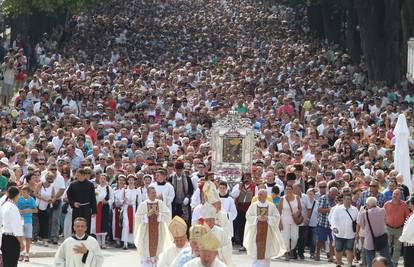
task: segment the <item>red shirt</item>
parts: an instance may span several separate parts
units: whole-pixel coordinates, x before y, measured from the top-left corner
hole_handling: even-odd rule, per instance
[[[97,135],[96,131],[92,128],[88,128],[90,129],[87,129],[85,133],[91,138],[93,143],[95,143],[97,139]]]
[[[391,227],[396,228],[402,227],[404,224],[406,219],[409,215],[409,211],[407,207],[405,202],[399,200],[398,204],[393,204],[391,199],[384,204],[384,208],[386,212],[386,224]]]

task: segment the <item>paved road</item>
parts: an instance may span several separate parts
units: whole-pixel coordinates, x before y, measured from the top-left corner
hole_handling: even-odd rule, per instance
[[[108,267],[139,267],[137,252],[133,250],[126,251],[117,249],[108,249],[104,251],[105,259],[104,267]],[[325,261],[317,262],[308,260],[302,261],[291,261],[287,262],[283,260],[274,260],[271,265],[273,267],[303,267],[307,266],[330,267],[334,266],[334,264]],[[30,263],[20,263],[18,267],[51,267],[53,263],[53,258],[32,258]],[[233,255],[234,266],[241,267],[247,266],[251,266],[251,260],[244,254]]]

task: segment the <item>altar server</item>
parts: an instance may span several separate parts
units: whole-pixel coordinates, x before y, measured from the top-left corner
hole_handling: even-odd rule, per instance
[[[156,182],[153,183],[149,186],[154,187],[157,193],[157,199],[162,200],[167,207],[172,211],[172,203],[175,197],[174,187],[169,183],[166,181],[167,177],[167,170],[164,168],[160,168],[156,171],[155,178]]]

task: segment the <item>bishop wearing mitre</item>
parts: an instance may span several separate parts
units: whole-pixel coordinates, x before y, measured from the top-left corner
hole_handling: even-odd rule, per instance
[[[231,240],[233,229],[228,215],[226,211],[222,210],[220,196],[215,184],[210,181],[206,181],[203,187],[203,191],[205,202],[208,202],[216,208],[216,224],[222,228],[227,233],[232,233],[228,235]],[[204,204],[200,204],[195,207],[192,216],[192,225],[198,224],[201,217],[201,210]]]
[[[134,235],[135,241],[134,243],[141,258],[141,267],[153,267],[157,266],[158,259],[161,253],[167,249],[172,243],[168,227],[169,223],[171,220],[171,210],[166,206],[162,200],[156,199],[157,195],[155,188],[150,186],[147,190],[148,199],[140,204],[135,215]]]
[[[207,202],[202,205],[201,211],[201,220],[200,220],[203,224],[209,228],[209,232],[212,232],[220,242],[220,246],[218,250],[218,258],[224,263],[231,266],[232,249],[232,245],[230,237],[231,232],[226,232],[223,228],[217,225],[216,217],[217,213],[216,207]]]
[[[179,216],[175,216],[168,226],[170,232],[173,238],[174,244],[161,254],[158,262],[157,267],[170,267],[175,258],[177,257],[184,248],[188,247],[187,236],[187,225],[185,221]]]
[[[201,237],[198,242],[200,256],[191,260],[183,265],[185,267],[229,267],[218,258],[218,252],[220,248],[220,242],[214,234],[211,231]]]
[[[284,243],[278,227],[280,219],[280,215],[274,204],[267,201],[267,193],[266,189],[261,189],[258,193],[258,201],[251,204],[246,213],[246,223],[244,235],[244,240],[243,244],[246,249],[249,256],[253,258],[253,267],[270,267],[271,258],[282,256],[285,252]]]

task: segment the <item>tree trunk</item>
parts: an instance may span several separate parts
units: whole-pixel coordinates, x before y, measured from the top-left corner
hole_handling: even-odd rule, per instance
[[[404,0],[402,1],[401,12],[401,23],[402,31],[401,54],[401,69],[402,75],[405,75],[407,71],[407,62],[408,50],[407,43],[410,37],[414,37],[414,1],[410,0]]]
[[[321,0],[321,7],[322,13],[323,27],[326,39],[330,42],[336,43],[340,43],[341,39],[341,25],[342,17],[340,13],[336,8],[336,1],[328,0]]]
[[[368,70],[368,76],[370,80],[381,81],[386,81],[390,86],[401,79],[400,53],[401,33],[401,4],[399,0],[355,0],[357,10],[360,29],[361,46],[364,53]]]
[[[346,0],[346,30],[345,28],[346,34],[346,46],[352,61],[357,64],[360,63],[362,50],[361,49],[361,42],[359,34],[359,30],[357,30],[358,22],[358,18],[356,10],[354,4],[354,0]]]
[[[322,13],[321,7],[318,3],[318,5],[312,5],[307,7],[307,12],[310,30],[315,37],[321,40],[325,38],[324,30],[323,26]]]

